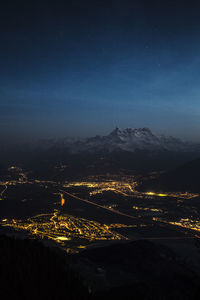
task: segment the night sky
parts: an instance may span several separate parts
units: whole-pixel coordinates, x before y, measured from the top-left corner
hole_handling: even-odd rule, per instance
[[[148,127],[157,133],[164,133],[200,142],[200,1],[167,1],[101,0],[41,1],[15,1],[0,3],[0,134],[2,140],[20,140],[30,138],[70,136],[89,136],[99,134],[107,134],[116,127]]]

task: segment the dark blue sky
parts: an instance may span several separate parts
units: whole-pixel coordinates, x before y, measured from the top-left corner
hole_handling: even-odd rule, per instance
[[[15,139],[56,136],[89,136],[95,134],[106,134],[116,126],[123,127],[150,127],[154,132],[170,134],[192,140],[200,140],[200,19],[199,15],[200,7],[199,1],[144,1],[122,0],[108,1],[101,0],[39,1],[28,1],[9,1],[5,4],[1,4],[0,12],[0,133],[2,138]]]

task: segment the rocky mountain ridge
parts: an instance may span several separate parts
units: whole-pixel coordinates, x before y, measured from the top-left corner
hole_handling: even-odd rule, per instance
[[[56,139],[42,140],[38,145],[45,149],[52,148],[64,148],[71,153],[90,152],[107,151],[111,152],[116,150],[120,150],[132,152],[141,151],[157,152],[164,151],[179,152],[177,151],[186,152],[193,152],[200,151],[200,145],[184,141],[180,139],[171,136],[159,135],[155,134],[148,128],[131,128],[121,129],[117,127],[110,134],[103,136],[98,135],[94,137],[79,139],[68,138],[68,137],[61,139]]]

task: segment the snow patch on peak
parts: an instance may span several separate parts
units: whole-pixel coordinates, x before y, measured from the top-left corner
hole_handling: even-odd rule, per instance
[[[55,143],[51,146],[63,147],[74,153],[85,151],[93,152],[98,151],[112,151],[121,149],[127,151],[134,152],[138,150],[155,152],[162,151],[193,151],[197,148],[193,144],[187,143],[177,138],[171,137],[172,136],[158,135],[154,134],[149,128],[129,128],[123,129],[116,127],[111,133],[105,136],[100,136],[98,135],[94,137],[78,140],[68,139],[60,140]]]

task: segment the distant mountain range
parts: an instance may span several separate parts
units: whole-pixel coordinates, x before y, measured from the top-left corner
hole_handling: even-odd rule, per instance
[[[151,132],[150,128],[128,128],[124,129],[116,128],[111,133],[105,136],[100,136],[98,135],[94,137],[82,139],[75,139],[69,138],[57,139],[41,140],[37,146],[44,148],[42,149],[57,148],[61,149],[64,148],[70,153],[93,152],[106,151],[110,152],[118,150],[133,152],[139,151],[158,152],[163,151],[180,152],[200,152],[200,145],[183,141],[183,140],[170,136],[161,135],[157,135]]]
[[[42,176],[45,178],[60,178],[64,179],[79,176],[109,173],[116,174],[122,172],[130,174],[134,172],[159,171],[173,169],[183,164],[200,157],[200,145],[184,141],[175,137],[153,134],[149,128],[128,128],[124,129],[116,128],[107,135],[80,139],[68,138],[45,139],[29,144],[14,146],[7,150],[0,147],[0,164],[4,169],[12,164],[23,166],[24,168],[35,172],[37,176]],[[66,167],[60,171],[59,166],[64,166]]]

